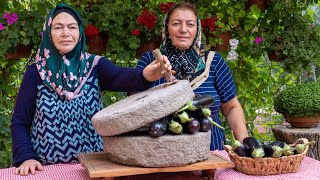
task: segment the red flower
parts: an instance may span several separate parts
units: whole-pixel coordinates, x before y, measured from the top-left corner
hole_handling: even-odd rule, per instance
[[[91,24],[90,25],[89,24],[85,30],[85,35],[88,36],[92,36],[100,34],[99,33],[99,29],[95,26]]]
[[[150,12],[144,9],[141,14],[138,18],[138,21],[140,25],[145,26],[150,30],[152,30],[156,23],[157,18],[156,17],[154,12]]]
[[[214,24],[217,22],[217,18],[208,17],[205,19],[201,19],[201,26],[203,29],[207,29],[211,32],[213,32],[217,29],[220,28]]]
[[[138,29],[134,29],[134,31],[133,29],[131,33],[132,35],[133,36],[139,36],[140,35],[140,31]]]
[[[169,2],[165,3],[161,3],[159,6],[160,11],[161,11],[165,14],[167,14],[169,10],[171,7],[172,6],[176,3],[173,2]]]

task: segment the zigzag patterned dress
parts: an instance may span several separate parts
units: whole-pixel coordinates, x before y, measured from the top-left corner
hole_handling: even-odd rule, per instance
[[[85,85],[85,90],[84,95],[70,101],[61,99],[56,93],[43,84],[35,65],[30,65],[27,69],[22,82],[16,101],[11,123],[13,159],[14,166],[18,166],[27,159],[37,159],[43,164],[69,163],[78,161],[77,154],[81,153],[98,152],[103,150],[102,139],[95,131],[91,122],[91,117],[103,107],[101,95],[101,91],[106,90],[129,92],[145,90],[151,84],[143,78],[142,72],[143,68],[121,68],[115,65],[109,60],[102,58],[92,72]]]
[[[31,141],[33,146],[40,161],[45,164],[52,164],[59,161],[66,162],[73,162],[78,161],[77,154],[81,153],[96,152],[102,151],[103,147],[101,138],[95,131],[91,123],[91,117],[103,107],[100,88],[98,84],[98,79],[95,79],[91,76],[88,80],[85,88],[84,95],[71,101],[61,99],[56,93],[51,91],[44,85],[38,86],[38,91],[36,105],[36,111],[32,127],[32,132]]]

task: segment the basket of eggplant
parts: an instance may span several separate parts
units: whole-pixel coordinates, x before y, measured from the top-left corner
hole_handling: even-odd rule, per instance
[[[253,137],[248,137],[243,140],[243,144],[234,139],[233,132],[231,132],[231,145],[224,145],[224,147],[228,153],[231,161],[235,163],[235,169],[240,172],[250,175],[270,175],[277,174],[292,173],[297,172],[303,159],[307,152],[310,144],[315,143],[314,141],[309,142],[306,138],[297,139],[294,143],[289,145],[284,142],[279,141],[275,141],[268,144],[262,144],[260,141]]]

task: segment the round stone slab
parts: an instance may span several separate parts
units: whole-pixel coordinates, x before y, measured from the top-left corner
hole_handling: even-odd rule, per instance
[[[124,136],[124,135],[109,137],[103,137],[104,151],[106,153],[106,157],[112,161],[120,164],[144,167],[162,167],[181,166],[203,161],[207,160],[209,158],[210,148],[210,135],[211,131],[206,132],[198,132],[194,134],[170,135],[165,135],[155,138],[148,136]]]
[[[190,81],[184,80],[180,80],[174,84],[169,85],[165,84],[162,84],[141,92],[134,94],[119,101],[103,109],[95,114],[92,118],[92,123],[94,127],[98,134],[102,136],[113,136],[128,132],[137,129],[157,120],[169,115],[180,109],[182,107],[190,100],[194,97],[194,94],[189,82]]]

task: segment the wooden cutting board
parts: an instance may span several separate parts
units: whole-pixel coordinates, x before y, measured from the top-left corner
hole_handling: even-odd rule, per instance
[[[78,157],[82,165],[86,169],[88,173],[90,178],[105,177],[113,177],[126,176],[144,174],[164,172],[179,172],[184,171],[207,170],[213,170],[219,168],[234,168],[234,163],[229,160],[214,153],[210,153],[209,159],[205,161],[197,163],[184,166],[173,167],[153,168],[149,168],[130,166],[123,165],[115,163],[107,159],[106,158],[103,152],[98,152],[100,153],[95,153],[79,154]]]

